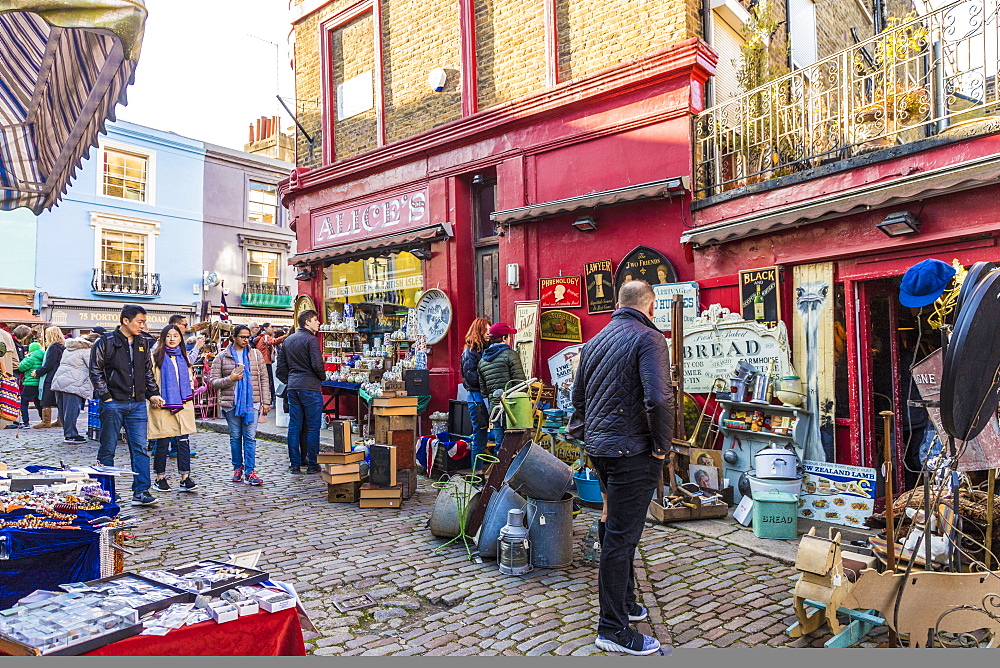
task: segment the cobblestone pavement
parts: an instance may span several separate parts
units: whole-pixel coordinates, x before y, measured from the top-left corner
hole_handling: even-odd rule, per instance
[[[596,513],[585,508],[575,520],[576,563],[568,569],[540,569],[522,577],[500,575],[495,562],[470,563],[459,547],[448,547],[441,556],[432,553],[442,542],[425,529],[435,497],[429,481],[421,477],[417,493],[399,509],[359,509],[353,504],[327,504],[324,484],[318,475],[287,475],[285,446],[271,441],[258,441],[258,470],[267,482],[259,489],[230,482],[228,437],[204,431],[192,437],[192,470],[199,487],[194,493],[160,492],[158,506],[124,509],[142,520],[134,546],[140,552],[126,561],[127,570],[179,565],[201,558],[223,558],[230,553],[263,547],[261,566],[276,579],[294,582],[319,633],[306,633],[309,650],[318,655],[601,655],[594,643],[597,612],[597,571],[579,559],[581,542]],[[795,620],[790,610],[794,571],[786,565],[732,545],[685,531],[682,526],[647,526],[635,565],[641,600],[650,609],[650,620],[637,627],[671,647],[820,646],[829,636],[789,639],[784,629]],[[64,445],[58,429],[21,431],[0,430],[0,460],[10,465],[74,463],[93,463],[97,444]],[[366,592],[380,602],[379,607],[341,615],[331,602],[332,597]],[[175,489],[178,477],[172,460],[168,462],[168,476]],[[120,447],[116,463],[127,466],[127,453]],[[862,644],[871,646],[885,638],[875,634]]]

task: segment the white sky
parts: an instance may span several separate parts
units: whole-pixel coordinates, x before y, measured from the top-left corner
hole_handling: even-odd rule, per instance
[[[260,116],[282,115],[282,129],[293,123],[276,101],[276,47],[252,36],[278,44],[278,62],[280,66],[280,93],[292,109],[294,85],[287,39],[290,26],[287,0],[145,0],[149,14],[135,82],[128,90],[128,106],[117,106],[118,118],[240,150],[248,138],[248,125]]]

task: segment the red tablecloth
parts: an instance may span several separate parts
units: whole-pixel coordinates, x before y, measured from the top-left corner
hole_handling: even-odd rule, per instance
[[[306,653],[297,611],[293,608],[276,613],[261,612],[222,624],[208,621],[174,630],[163,636],[137,635],[94,650],[84,655],[104,656],[304,656]]]

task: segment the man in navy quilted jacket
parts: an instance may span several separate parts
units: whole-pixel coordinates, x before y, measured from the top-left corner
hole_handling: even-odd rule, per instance
[[[659,651],[660,642],[631,628],[630,623],[645,620],[649,612],[636,600],[633,566],[634,555],[643,530],[647,509],[660,477],[673,435],[675,398],[670,381],[668,345],[652,322],[655,293],[646,281],[628,281],[620,289],[617,308],[609,324],[583,347],[572,395],[574,410],[570,431],[583,440],[606,494],[606,520],[599,570],[600,617],[596,645],[603,650],[645,655]]]

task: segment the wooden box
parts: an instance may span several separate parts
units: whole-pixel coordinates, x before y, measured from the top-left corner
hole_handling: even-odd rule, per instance
[[[348,473],[332,475],[323,470],[320,474],[322,479],[329,485],[333,485],[345,483],[360,482],[361,478],[360,472]]]
[[[323,465],[327,464],[336,465],[343,465],[353,463],[359,463],[365,460],[365,454],[361,451],[356,452],[344,453],[320,452],[317,456],[317,463]]]
[[[341,453],[346,453],[351,451],[352,443],[350,426],[349,422],[341,420],[335,420],[330,423],[330,428],[332,436],[334,452]]]
[[[370,447],[369,466],[369,481],[372,486],[376,487],[391,488],[397,485],[397,462],[396,448],[389,445],[374,444]]]
[[[376,417],[383,416],[416,416],[418,410],[416,405],[405,405],[401,406],[373,406],[373,412]]]
[[[359,480],[354,482],[337,484],[327,486],[327,496],[328,502],[335,503],[353,503],[358,501],[360,497],[360,488],[362,483]]]
[[[398,471],[398,479],[402,487],[402,499],[410,499],[416,492],[418,483],[417,472],[417,468],[409,468]]]
[[[351,462],[353,463],[341,464],[332,464],[326,463],[320,465],[323,471],[332,476],[356,473],[360,474],[360,462]]]
[[[696,510],[684,506],[673,508],[665,508],[658,501],[654,500],[649,503],[649,512],[659,523],[668,523],[679,521],[727,517],[729,509],[725,503],[716,503],[705,505]]]
[[[417,419],[415,415],[398,416],[374,415],[375,429],[374,435],[377,443],[382,443],[386,444],[390,443],[389,436],[389,431],[404,430],[411,430],[416,434],[416,429]]]
[[[373,408],[388,408],[409,407],[416,408],[418,405],[418,397],[403,396],[399,397],[392,397],[382,396],[371,399]]]
[[[387,434],[387,439],[386,443],[395,447],[397,455],[397,469],[400,470],[412,468],[416,466],[415,457],[415,431],[408,429],[402,430],[389,430]]]

